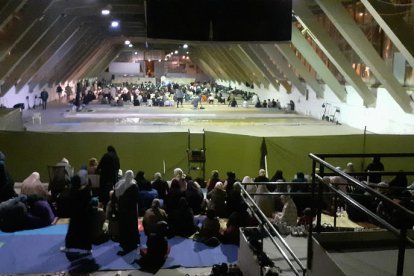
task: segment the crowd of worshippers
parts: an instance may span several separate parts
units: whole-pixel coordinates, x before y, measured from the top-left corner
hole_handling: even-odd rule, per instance
[[[261,101],[256,93],[245,91],[208,82],[194,82],[189,84],[167,83],[161,83],[156,85],[148,81],[140,84],[124,83],[110,83],[94,82],[91,86],[88,82],[76,84],[76,91],[80,91],[75,98],[68,102],[79,111],[96,99],[102,104],[108,104],[112,106],[122,106],[125,104],[132,104],[135,106],[171,106],[182,107],[184,103],[190,103],[194,109],[203,108],[201,103],[215,104],[213,103],[226,104],[231,107],[238,107],[238,100],[243,102],[242,106],[247,107],[251,104],[252,106],[274,108],[282,109],[281,103],[274,99]]]
[[[213,103],[215,98],[218,103],[226,103],[222,93],[226,93],[230,88],[208,82],[195,82],[187,84],[170,83],[164,82],[156,85],[149,81],[140,84],[124,83],[118,83],[96,82],[92,84],[88,82],[80,82],[76,84],[77,97],[69,101],[74,106],[82,108],[87,105],[93,100],[97,99],[101,104],[108,104],[112,106],[122,106],[125,104],[132,104],[135,106],[145,105],[143,106],[173,106],[176,104],[178,108],[184,102],[189,102],[197,109],[199,102],[206,102]]]
[[[227,172],[225,177],[221,177],[218,170],[213,170],[209,179],[205,182],[201,179],[193,179],[179,168],[175,168],[173,179],[166,181],[161,173],[156,172],[151,180],[147,178],[144,172],[128,170],[123,174],[121,170],[120,160],[114,147],[109,145],[100,160],[92,158],[74,174],[68,159],[64,158],[55,165],[64,167],[66,186],[49,190],[41,183],[39,174],[34,172],[22,182],[20,195],[15,192],[13,179],[6,168],[6,157],[0,151],[0,230],[9,232],[43,227],[55,223],[57,218],[70,218],[64,250],[80,249],[90,252],[92,244],[98,244],[111,239],[119,243],[121,249],[120,256],[138,248],[140,244],[140,236],[138,226],[138,217],[142,217],[143,232],[148,236],[147,249],[141,252],[142,256],[157,254],[161,263],[168,254],[169,250],[167,239],[174,236],[191,237],[210,246],[216,246],[222,243],[239,244],[239,227],[254,226],[258,223],[242,197],[241,186],[253,197],[255,203],[270,221],[276,224],[281,223],[290,226],[313,224],[314,216],[310,211],[311,204],[309,178],[303,172],[298,172],[290,182],[286,181],[281,170],[277,170],[270,179],[266,175],[266,170],[260,169],[256,177],[245,176],[241,181],[234,172]],[[381,199],[363,193],[357,189],[350,190],[348,183],[340,176],[326,176],[323,180],[337,186],[396,227],[413,227],[413,220],[402,220],[397,210]],[[414,210],[411,189],[414,184],[408,185],[406,176],[402,173],[387,183],[377,174],[369,174],[368,184],[373,185],[382,193],[410,210]],[[356,221],[367,221],[363,213],[345,204],[349,219]],[[385,171],[379,158],[375,158],[367,167],[366,171]],[[96,190],[92,189],[89,179],[89,175],[99,175],[99,184]],[[325,201],[324,209],[329,211],[332,204],[333,196]],[[345,172],[351,174],[354,170],[352,163],[348,163]],[[152,252],[151,246],[162,248],[162,252]],[[290,183],[286,185],[274,185],[281,182]]]

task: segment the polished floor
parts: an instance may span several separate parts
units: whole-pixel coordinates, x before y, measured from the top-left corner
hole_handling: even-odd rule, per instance
[[[80,111],[74,111],[71,106],[65,103],[50,102],[46,110],[40,108],[23,110],[23,119],[26,129],[30,131],[51,132],[141,132],[188,132],[197,133],[207,131],[264,137],[291,136],[343,135],[352,134],[361,134],[363,131],[344,125],[339,125],[290,112],[273,108],[235,107],[219,104],[203,104],[203,109],[194,109],[189,103],[185,103],[183,107],[169,106],[170,107],[140,106],[136,107],[132,105],[116,106],[105,105],[97,103],[91,103]],[[41,121],[32,119],[34,113],[40,113]]]

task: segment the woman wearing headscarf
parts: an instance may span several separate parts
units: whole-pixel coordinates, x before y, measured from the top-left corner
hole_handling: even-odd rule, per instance
[[[213,190],[217,182],[221,182],[220,177],[219,179],[219,174],[218,170],[213,170],[211,174],[211,178],[209,179],[207,187],[207,193],[208,193]]]
[[[254,200],[256,204],[264,214],[268,217],[272,217],[272,215],[275,210],[275,204],[274,199],[272,195],[254,195]],[[264,194],[269,193],[269,191],[266,184],[259,184],[256,193]]]
[[[179,200],[181,197],[185,197],[185,194],[181,189],[179,181],[177,179],[173,179],[165,201],[166,208],[165,209],[168,215],[173,210],[179,207]]]
[[[119,217],[119,241],[121,249],[117,254],[122,256],[136,249],[140,243],[140,238],[138,230],[138,188],[134,179],[134,174],[132,170],[127,170],[125,174],[124,178],[117,182],[115,186],[113,199],[116,203]]]
[[[33,173],[24,180],[23,180],[21,188],[21,194],[23,194],[28,196],[33,195],[46,199],[50,196],[47,190],[43,185],[40,180],[40,174],[37,172],[33,172]]]
[[[102,202],[104,207],[106,206],[109,200],[109,193],[112,189],[118,178],[118,174],[120,167],[120,161],[116,152],[115,148],[112,146],[108,146],[107,151],[102,157],[97,168],[97,171],[100,175],[100,193],[99,198],[100,202]]]
[[[196,232],[196,227],[194,223],[194,217],[192,209],[190,208],[186,199],[183,197],[179,199],[179,204],[178,208],[173,210],[168,216],[168,222],[171,228],[172,234],[184,237],[189,237]]]
[[[256,192],[257,188],[257,186],[255,185],[244,185],[243,184],[244,188],[249,194],[252,194]],[[242,181],[242,183],[245,184],[254,183],[253,179],[249,176],[245,176]]]
[[[294,202],[290,197],[286,195],[281,195],[281,200],[283,204],[283,208],[282,212],[279,212],[275,213],[274,218],[273,218],[276,223],[280,222],[285,223],[289,226],[296,226],[297,222],[298,215],[296,206]]]
[[[177,168],[175,169],[174,170],[174,179],[175,179],[179,182],[180,186],[180,190],[183,192],[185,192],[187,188],[187,183],[185,179],[185,176],[182,170],[183,169]]]
[[[197,182],[190,180],[187,185],[187,189],[185,192],[185,197],[187,200],[190,207],[193,211],[194,215],[198,215],[203,211],[204,201],[204,195],[201,189],[199,184]]]
[[[228,216],[227,213],[226,203],[227,195],[226,190],[225,190],[222,182],[217,182],[215,187],[212,191],[207,194],[207,199],[209,199],[208,205],[208,209],[213,209],[218,217],[223,218]]]
[[[68,209],[70,220],[69,225],[65,240],[65,248],[60,249],[65,251],[72,249],[86,250],[89,254],[92,246],[91,232],[90,234],[90,220],[92,212],[92,207],[90,203],[91,199],[91,192],[88,186],[82,186],[80,177],[76,174],[72,179],[68,197],[68,201],[71,202],[69,211]]]

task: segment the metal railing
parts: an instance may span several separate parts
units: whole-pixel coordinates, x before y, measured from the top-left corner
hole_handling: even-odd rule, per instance
[[[408,237],[407,236],[407,230],[405,226],[398,229],[365,207],[357,201],[331,183],[323,181],[324,168],[328,168],[333,174],[343,178],[351,185],[379,198],[403,214],[407,218],[414,219],[414,212],[396,203],[391,199],[354,178],[324,160],[326,157],[337,158],[362,157],[372,157],[376,156],[383,157],[394,157],[398,158],[407,157],[414,157],[414,154],[330,154],[317,155],[310,153],[309,156],[313,161],[312,166],[312,196],[313,200],[312,207],[312,212],[317,214],[316,229],[319,232],[321,228],[321,205],[316,203],[322,202],[323,190],[324,186],[348,203],[357,208],[366,214],[380,226],[389,231],[397,237],[399,241],[398,261],[397,262],[397,276],[403,275],[404,261],[406,245],[409,244],[414,245],[414,240]],[[312,228],[310,228],[308,242],[308,265],[313,256],[312,243]],[[319,163],[322,176],[316,173],[316,165]],[[316,186],[318,186],[317,196],[317,200],[315,200],[316,190]],[[379,172],[384,175],[389,173],[383,172]],[[407,174],[412,174],[412,172],[407,172]]]
[[[260,209],[256,204],[253,199],[249,194],[243,187],[243,184],[238,183],[234,185],[239,185],[241,189],[242,198],[252,212],[253,216],[256,218],[259,223],[259,226],[264,230],[283,258],[292,270],[295,275],[300,275],[297,265],[301,271],[302,269],[302,275],[306,275],[306,268],[292,250],[286,242],[266,216]],[[290,259],[287,253],[294,259],[294,264]],[[257,184],[255,183],[248,183],[251,184]],[[277,242],[280,241],[281,245]],[[287,252],[286,254],[285,249]]]

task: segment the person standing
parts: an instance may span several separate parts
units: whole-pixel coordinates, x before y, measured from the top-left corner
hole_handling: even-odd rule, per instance
[[[118,174],[120,167],[120,161],[118,156],[114,147],[110,145],[107,147],[107,151],[102,157],[97,168],[97,170],[100,175],[100,189],[99,198],[102,203],[105,209],[109,199],[109,193],[113,188],[114,184],[117,182]]]
[[[47,104],[48,96],[49,96],[47,91],[44,89],[43,89],[40,94],[40,97],[42,101],[42,109],[45,110],[46,110],[47,106]]]
[[[178,84],[175,84],[174,87],[174,95],[176,99],[177,103],[177,109],[181,103],[181,107],[183,107],[183,102],[184,94],[182,90],[180,88]]]
[[[138,228],[138,187],[134,178],[134,174],[132,170],[125,171],[125,177],[116,183],[114,190],[115,195],[113,198],[118,207],[119,221],[119,243],[122,250],[117,253],[118,255],[123,256],[136,249],[140,243],[140,238]]]
[[[84,253],[91,254],[92,242],[90,226],[92,210],[91,201],[91,192],[89,186],[81,184],[81,178],[76,174],[72,179],[68,200],[71,201],[69,213],[70,220],[68,230],[65,239],[65,247],[60,248],[62,252],[71,252],[73,249]]]
[[[56,89],[56,92],[58,95],[59,102],[61,102],[61,99],[63,90],[60,84],[59,83]]]

